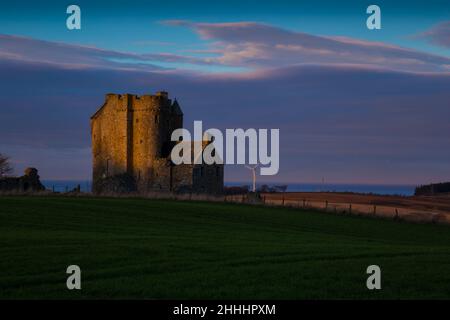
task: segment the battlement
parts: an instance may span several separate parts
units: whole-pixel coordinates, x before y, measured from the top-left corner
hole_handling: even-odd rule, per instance
[[[119,101],[130,100],[155,100],[159,101],[164,100],[170,100],[168,92],[164,91],[159,91],[152,95],[148,95],[148,94],[140,96],[139,95],[126,93],[127,94],[120,94],[110,93],[106,94],[105,99],[106,101],[113,100]]]
[[[167,110],[178,115],[183,115],[175,99],[174,104],[166,91],[159,91],[152,95],[146,94],[141,96],[134,94],[121,94],[109,93],[105,95],[105,101],[102,107],[95,113],[91,116],[91,119],[97,118],[107,105],[111,105],[116,112],[131,111],[135,112],[153,110],[157,112],[163,110]]]

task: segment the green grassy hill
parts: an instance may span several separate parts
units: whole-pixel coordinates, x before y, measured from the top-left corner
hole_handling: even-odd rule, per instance
[[[325,298],[450,298],[450,226],[422,225],[359,217],[342,216],[284,208],[269,208],[231,204],[133,199],[40,197],[0,197],[0,298],[258,298],[296,299]],[[366,267],[372,264],[378,264],[382,270],[382,291],[369,291],[366,287]],[[66,267],[72,264],[80,265],[82,272],[82,290],[66,290]]]

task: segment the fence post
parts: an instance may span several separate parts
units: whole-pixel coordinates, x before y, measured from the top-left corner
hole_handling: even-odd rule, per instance
[[[398,209],[396,207],[395,210],[395,215],[394,219],[397,220],[399,217]]]
[[[349,214],[352,214],[352,205],[350,202],[349,207]]]
[[[374,205],[373,210],[373,215],[376,215],[376,209],[377,209],[376,205]]]
[[[303,199],[303,208],[307,207],[306,206],[306,201],[307,200]]]
[[[325,204],[325,211],[327,211],[328,207],[328,202],[326,199]]]

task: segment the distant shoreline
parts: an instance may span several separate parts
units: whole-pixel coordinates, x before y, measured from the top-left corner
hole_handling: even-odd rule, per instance
[[[343,193],[341,192],[364,194],[391,195],[410,196],[414,195],[415,185],[398,185],[362,184],[336,184],[306,183],[302,184],[286,183],[267,183],[269,185],[288,185],[287,192],[336,192]],[[42,182],[46,188],[51,190],[53,189],[57,192],[61,192],[70,191],[80,185],[81,191],[90,193],[92,184],[91,180],[42,180]],[[225,182],[225,186],[237,186],[250,185],[250,182]],[[256,185],[260,186],[266,183],[259,183]]]
[[[376,184],[354,184],[324,183],[326,184],[318,183],[301,183],[303,184],[295,183],[267,183],[269,185],[288,185],[287,192],[329,192],[369,194],[388,195],[413,196],[416,185],[392,185],[388,184],[384,185]],[[249,183],[230,182],[226,182],[225,186],[236,186],[249,185]],[[264,185],[265,183],[259,183],[258,186]]]

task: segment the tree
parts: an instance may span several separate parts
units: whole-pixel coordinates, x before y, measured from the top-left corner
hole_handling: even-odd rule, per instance
[[[0,153],[0,177],[4,177],[12,173],[13,169],[10,163],[10,159],[7,156]]]

